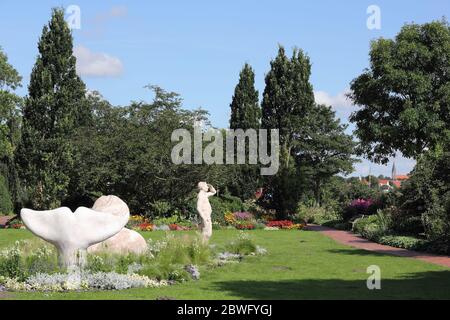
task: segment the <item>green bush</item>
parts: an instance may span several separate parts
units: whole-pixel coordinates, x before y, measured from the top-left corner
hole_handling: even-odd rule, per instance
[[[330,221],[326,221],[321,224],[322,225],[326,227],[332,228],[340,230],[351,230],[352,226],[350,222],[348,222],[341,220],[328,220]]]
[[[211,205],[212,209],[212,213],[211,217],[213,221],[220,223],[221,225],[225,225],[224,214],[228,212],[234,212],[243,210],[243,203],[239,198],[231,196],[226,196],[222,197],[211,197],[209,198]]]
[[[370,239],[368,240],[378,241],[379,238],[390,233],[391,231],[391,220],[390,211],[385,211],[379,210],[376,215],[372,215],[356,219],[353,224],[352,231],[359,234],[365,238]]]
[[[434,248],[439,248],[438,250],[443,253],[450,253],[450,191],[443,196],[439,199],[435,199],[429,210],[423,215],[423,219],[425,223],[426,232],[428,239],[434,243]]]
[[[151,204],[152,212],[152,217],[168,217],[173,209],[172,205],[168,202],[164,201],[156,201]]]
[[[422,230],[430,241],[430,249],[441,253],[450,253],[450,153],[447,145],[440,150],[430,151],[425,153],[419,158],[410,178],[402,186],[402,214],[409,219],[409,222],[414,222],[413,226],[417,226],[419,219],[422,223]],[[404,224],[404,221],[398,220],[400,222]],[[412,231],[417,233],[417,229]]]
[[[57,255],[53,247],[45,243],[39,239],[34,240],[18,241],[12,247],[3,249],[0,253],[0,275],[5,277],[17,279],[21,281],[25,280],[28,276],[41,272],[50,273],[60,272],[60,269],[58,265]]]
[[[226,250],[231,253],[244,255],[248,255],[254,253],[256,253],[257,250],[257,246],[249,236],[249,235],[243,232],[240,232],[238,237],[226,245]]]
[[[378,240],[379,244],[387,245],[395,247],[402,248],[409,250],[416,250],[418,251],[427,250],[429,245],[428,241],[409,236],[385,235],[387,236],[381,236]]]
[[[5,215],[11,214],[14,210],[13,204],[11,198],[8,188],[6,179],[0,173],[0,215],[4,214]]]
[[[302,222],[311,223],[323,224],[325,221],[335,220],[339,217],[331,210],[323,207],[311,206],[307,206],[301,203],[297,208],[297,212],[294,218],[295,222],[302,223]]]
[[[157,218],[153,220],[152,221],[153,224],[158,225],[165,225],[174,224],[179,222],[179,220],[178,216],[174,216],[176,215],[168,217],[163,217]]]

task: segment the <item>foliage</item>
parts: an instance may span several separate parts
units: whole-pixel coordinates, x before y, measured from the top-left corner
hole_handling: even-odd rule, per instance
[[[18,151],[21,177],[25,181],[32,207],[36,209],[48,209],[60,206],[61,200],[68,196],[69,192],[70,175],[74,167],[74,153],[73,146],[70,142],[77,127],[84,124],[88,120],[89,112],[84,101],[85,91],[85,86],[76,73],[76,60],[72,53],[73,48],[71,32],[64,18],[64,9],[54,9],[49,24],[44,27],[38,46],[39,54],[30,77],[29,92],[23,111],[22,141]]]
[[[40,240],[34,241],[18,241],[11,247],[4,249],[0,252],[0,275],[7,278],[16,279],[23,281],[30,276],[40,272],[52,273],[60,271],[58,264],[55,250],[49,245]]]
[[[295,219],[296,221],[304,223],[314,223],[321,224],[326,221],[333,220],[338,218],[336,214],[330,209],[323,207],[312,206],[308,206],[302,203],[301,202],[297,208]]]
[[[153,256],[151,263],[144,266],[138,273],[159,279],[179,280],[182,279],[186,280],[190,278],[183,267],[187,265],[198,265],[203,266],[209,263],[212,258],[212,253],[208,245],[202,243],[202,242],[199,238],[186,235],[176,237],[171,234],[167,234],[165,238],[156,242],[151,241],[149,242],[150,252]]]
[[[349,220],[354,217],[360,215],[364,215],[373,214],[374,212],[373,208],[375,204],[373,200],[371,199],[354,199],[350,204],[344,211],[343,216],[344,220]]]
[[[258,101],[258,92],[255,88],[255,75],[251,66],[246,63],[242,69],[239,76],[239,81],[235,88],[234,94],[230,106],[231,110],[230,121],[230,129],[240,129],[244,130],[251,129],[258,130],[260,126],[261,110]],[[241,164],[243,165],[233,165],[231,169],[233,177],[229,182],[228,189],[231,194],[246,199],[251,198],[256,190],[260,185],[259,165]],[[246,148],[246,157],[248,157],[249,148]]]
[[[255,88],[255,75],[251,66],[246,63],[242,69],[239,76],[239,82],[236,86],[230,107],[231,108],[230,125],[230,129],[259,129],[260,123],[261,111],[258,102],[258,92]]]
[[[228,243],[226,246],[227,251],[233,254],[246,255],[248,255],[252,253],[256,253],[257,249],[257,246],[247,233],[241,232],[240,232],[237,238]]]
[[[368,216],[356,219],[353,224],[352,232],[358,233],[365,238],[373,241],[377,241],[380,237],[384,235],[387,230],[383,229],[379,222],[378,216],[374,215],[370,215],[372,216]]]
[[[394,39],[379,39],[372,42],[370,52],[370,68],[352,81],[350,97],[356,105],[363,107],[359,110],[353,113],[350,120],[356,124],[356,134],[360,141],[359,150],[375,161],[386,162],[398,149],[407,157],[418,157],[427,149],[433,150],[450,142],[450,84],[449,62],[450,58],[450,28],[447,21],[443,20],[422,24],[406,24]]]
[[[336,117],[330,106],[316,105],[314,99],[313,88],[309,80],[311,72],[311,64],[308,56],[300,50],[295,49],[290,59],[286,56],[284,48],[280,46],[277,57],[271,63],[271,69],[267,74],[265,80],[266,84],[263,96],[262,109],[262,127],[268,129],[278,129],[280,136],[280,167],[278,173],[274,176],[266,178],[264,197],[261,202],[268,208],[277,210],[278,219],[285,219],[294,212],[298,202],[311,195],[311,191],[317,204],[321,204],[321,196],[323,185],[327,183],[332,176],[338,173],[348,173],[352,171],[352,165],[354,161],[352,157],[354,144],[351,137],[344,132],[346,128]]]
[[[241,211],[243,206],[242,202],[239,198],[232,196],[225,196],[219,197],[213,197],[209,198],[212,209],[212,220],[224,225],[225,221],[224,214],[230,212]]]
[[[13,205],[10,194],[8,188],[6,179],[0,174],[0,215],[3,214],[7,215],[13,212]]]
[[[94,111],[94,121],[91,125],[78,131],[74,144],[80,156],[77,173],[77,178],[74,182],[75,193],[72,200],[73,205],[81,202],[86,198],[91,198],[98,194],[115,194],[127,202],[131,211],[153,218],[164,216],[183,214],[187,217],[196,211],[192,210],[186,211],[186,202],[200,179],[208,180],[211,168],[207,166],[197,166],[185,164],[175,165],[170,158],[173,144],[170,137],[175,129],[185,129],[191,132],[195,121],[205,119],[205,112],[201,110],[188,111],[181,108],[182,101],[178,94],[166,91],[156,86],[150,86],[154,93],[153,102],[134,102],[128,107],[113,107],[97,93],[91,96],[88,101]]]
[[[20,109],[23,99],[16,95],[13,91],[17,88],[21,86],[22,79],[18,73],[8,62],[7,57],[0,46],[0,174],[6,178],[6,185],[9,190],[11,196],[11,200],[16,206],[22,201],[22,192],[18,176],[16,165],[16,156],[17,148],[20,142],[20,128],[21,120]],[[12,212],[13,210],[7,211]]]
[[[314,198],[316,205],[322,205],[322,194],[324,185],[329,182],[331,178],[337,174],[350,174],[353,170],[353,165],[356,161],[353,157],[355,144],[351,135],[346,134],[347,125],[342,125],[330,106],[322,105],[315,105],[310,116],[310,125],[313,128],[308,132],[310,141],[303,143],[296,147],[297,161],[303,164],[307,164],[303,169],[304,174],[308,174],[313,188]]]
[[[378,243],[395,247],[402,248],[409,250],[422,251],[429,249],[429,242],[423,239],[419,239],[415,237],[409,236],[387,235],[385,235],[378,238]]]
[[[439,248],[439,251],[446,254],[450,253],[450,191],[444,195],[440,198],[435,200],[429,209],[423,216],[426,233],[430,241],[434,244],[435,248]]]
[[[121,274],[113,272],[99,272],[95,273],[85,272],[79,273],[64,274],[58,273],[53,274],[39,273],[33,275],[24,281],[19,281],[15,278],[9,278],[0,276],[0,284],[3,284],[8,290],[17,291],[47,291],[60,292],[86,290],[121,290],[133,288],[157,288],[169,285],[167,281],[157,281],[144,276],[133,274]]]
[[[350,222],[337,219],[336,220],[332,220],[326,221],[320,224],[326,227],[332,228],[340,230],[350,230],[352,229],[352,225]]]
[[[152,216],[157,217],[166,217],[170,214],[173,209],[171,204],[169,202],[165,201],[155,201],[155,202],[151,204],[152,210]]]
[[[404,228],[405,222],[412,222],[409,228],[417,231],[424,232],[428,239],[435,243],[437,248],[441,251],[446,252],[450,247],[450,199],[450,152],[446,151],[433,153],[429,152],[423,155],[418,161],[409,180],[405,182],[402,188],[402,203],[400,210],[399,218],[395,227],[398,229]],[[422,224],[418,225],[420,219]]]
[[[308,57],[300,50],[295,49],[291,59],[286,56],[284,48],[280,46],[277,57],[271,61],[271,68],[265,78],[265,86],[262,104],[262,129],[279,129],[280,138],[280,167],[278,172],[275,176],[267,177],[265,184],[265,194],[266,206],[277,211],[279,218],[286,218],[289,212],[294,210],[301,195],[300,181],[293,157],[294,146],[306,141],[311,111],[314,106],[314,96],[312,86],[309,81],[311,70],[311,65]]]

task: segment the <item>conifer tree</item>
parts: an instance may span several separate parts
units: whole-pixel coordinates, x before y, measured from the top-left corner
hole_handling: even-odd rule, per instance
[[[240,73],[239,81],[235,88],[234,94],[230,106],[231,110],[230,127],[232,129],[249,129],[251,128],[257,130],[260,126],[261,111],[258,102],[258,92],[255,88],[255,75],[251,66],[246,63]]]
[[[265,185],[265,198],[268,202],[268,206],[276,210],[279,218],[286,218],[287,214],[295,209],[302,192],[305,176],[300,174],[300,169],[295,162],[295,153],[296,147],[305,144],[310,138],[310,120],[315,104],[312,86],[309,81],[311,66],[309,59],[301,50],[294,49],[291,59],[286,56],[284,48],[280,45],[277,56],[271,63],[271,68],[265,79],[266,84],[263,96],[262,107],[262,127],[266,129],[278,129],[280,136],[280,169],[276,175],[267,177]]]
[[[230,129],[244,129],[242,130],[253,129],[258,130],[260,126],[261,111],[258,100],[259,93],[255,88],[255,75],[251,66],[246,63],[240,72],[239,81],[235,88],[234,94],[230,106],[231,110],[230,125]],[[230,171],[233,177],[228,188],[231,194],[246,199],[251,198],[259,186],[260,178],[259,166],[254,164],[243,164],[239,165],[235,165]],[[245,154],[248,156],[248,152]]]
[[[51,20],[44,28],[38,44],[39,54],[30,76],[29,92],[23,111],[22,143],[20,149],[20,163],[22,176],[32,206],[37,209],[47,209],[59,206],[61,202],[67,194],[67,190],[73,165],[73,150],[70,140],[76,128],[88,121],[89,113],[85,99],[85,85],[76,73],[76,59],[73,55],[73,46],[71,32],[64,18],[64,9],[53,9]]]

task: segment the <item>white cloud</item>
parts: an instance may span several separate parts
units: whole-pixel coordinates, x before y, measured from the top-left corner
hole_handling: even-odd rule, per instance
[[[113,6],[110,10],[109,12],[110,16],[115,17],[119,17],[126,16],[128,12],[128,10],[126,6]]]
[[[128,10],[126,6],[112,6],[108,11],[97,14],[94,19],[96,23],[102,23],[113,18],[122,17],[126,16],[128,14]]]
[[[98,38],[102,36],[105,32],[107,27],[112,21],[117,20],[124,18],[128,15],[128,7],[121,5],[116,5],[118,6],[113,6],[106,11],[98,12],[93,18],[87,19],[87,23],[83,24],[84,26],[82,30],[83,34],[88,37]]]
[[[121,75],[123,72],[123,65],[120,59],[116,57],[111,56],[105,53],[99,53],[93,52],[89,49],[83,46],[79,46],[74,49],[74,55],[77,59],[77,65],[76,63],[77,72],[80,76],[101,77],[113,77]]]
[[[343,122],[347,122],[351,112],[355,111],[357,108],[352,102],[346,95],[350,91],[345,90],[335,95],[331,95],[324,91],[315,91],[314,94],[316,103],[320,104],[324,104],[332,107],[336,112],[337,117],[339,117]]]

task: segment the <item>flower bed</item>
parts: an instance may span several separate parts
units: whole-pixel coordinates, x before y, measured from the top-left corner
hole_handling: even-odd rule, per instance
[[[304,228],[304,224],[294,224],[292,221],[288,220],[273,220],[275,221],[271,221],[267,222],[266,226],[269,228],[274,228],[292,230],[292,229],[296,230],[300,230]]]
[[[137,227],[137,229],[140,231],[152,231],[154,229],[154,225],[150,223],[146,222],[144,222],[140,224]]]
[[[202,270],[208,269],[212,266],[219,266],[235,260],[220,252],[214,250],[215,246],[206,245],[199,236],[187,235],[177,236],[173,233],[168,233],[163,239],[156,241],[148,240],[148,250],[140,255],[130,254],[123,255],[104,252],[96,254],[88,254],[85,267],[81,270],[68,272],[59,266],[55,248],[39,239],[17,241],[14,246],[0,250],[0,289],[11,291],[49,291],[62,292],[66,291],[117,290],[133,288],[155,288],[198,279]],[[232,239],[225,247],[229,253],[240,256],[238,262],[248,255],[264,255],[268,251],[256,245],[248,234],[241,232],[237,239]]]
[[[250,223],[246,223],[248,224],[237,224],[235,225],[236,229],[241,230],[251,230],[255,229],[255,225]]]
[[[232,212],[224,214],[224,218],[227,224],[234,227],[239,230],[252,230],[256,228],[256,220],[253,214],[249,212],[235,212],[231,213]]]
[[[175,224],[169,224],[169,229],[172,231],[186,231],[191,230],[191,228],[186,226],[183,226]]]
[[[183,221],[175,223],[163,223],[166,221],[172,220],[172,221],[177,219],[158,219],[154,221],[154,224],[147,219],[141,216],[134,215],[136,216],[131,216],[127,225],[130,228],[137,231],[154,231],[158,230],[165,231],[181,231],[192,230],[191,222],[187,221]]]

